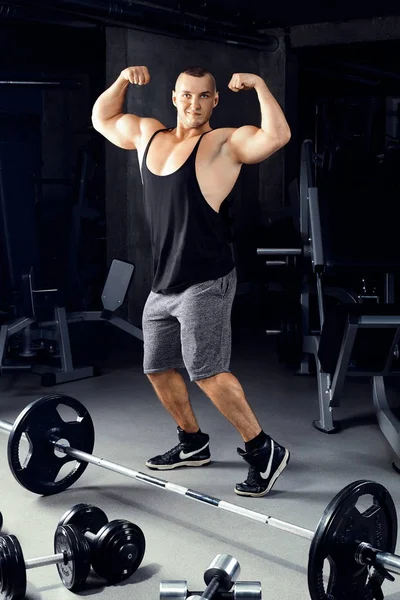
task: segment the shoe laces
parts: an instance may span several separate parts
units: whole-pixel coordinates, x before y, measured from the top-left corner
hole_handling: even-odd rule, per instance
[[[177,452],[182,450],[186,450],[188,449],[188,445],[183,442],[181,442],[175,446],[170,450],[164,453],[164,456],[169,458]]]
[[[249,485],[254,485],[258,484],[258,478],[259,472],[256,467],[252,466],[250,466],[248,472],[247,478],[245,482]]]

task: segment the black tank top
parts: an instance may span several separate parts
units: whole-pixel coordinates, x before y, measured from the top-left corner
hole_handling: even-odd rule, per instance
[[[145,214],[150,230],[153,259],[153,276],[152,291],[156,293],[174,293],[183,291],[194,284],[219,278],[230,272],[235,265],[227,228],[220,213],[211,208],[200,190],[195,171],[195,161],[200,142],[205,134],[201,135],[187,161],[174,173],[164,176],[154,175],[147,167],[147,157],[150,145],[155,136],[162,130],[157,130],[151,138],[145,150],[142,166],[142,177],[144,193],[144,204]]]

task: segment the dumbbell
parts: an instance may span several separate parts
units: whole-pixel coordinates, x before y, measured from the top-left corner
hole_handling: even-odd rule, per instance
[[[6,535],[0,536],[0,594],[7,600],[19,600],[25,598],[27,583],[26,570],[55,564],[64,585],[70,590],[75,592],[82,589],[90,572],[90,548],[88,542],[78,529],[71,525],[57,527],[54,538],[54,555],[25,560],[21,546],[17,537],[13,535]]]
[[[91,553],[91,564],[95,572],[109,583],[115,583],[127,579],[137,570],[141,563],[145,552],[145,538],[143,532],[137,525],[122,519],[109,521],[107,515],[98,507],[88,504],[81,503],[75,505],[64,514],[59,522],[58,526],[72,525],[77,528],[84,537],[88,541]]]
[[[240,581],[235,583],[230,591],[218,591],[214,597],[214,600],[261,600],[262,595],[260,582],[254,581]],[[169,581],[162,581],[160,585],[160,600],[197,600],[202,597],[202,591],[188,591],[187,585],[187,581],[181,580],[171,580]]]
[[[162,581],[160,584],[160,600],[185,600],[201,598],[205,600],[219,599],[246,600],[261,600],[261,586],[260,582],[236,582],[237,578],[240,572],[240,566],[237,560],[231,556],[226,554],[219,554],[213,560],[204,574],[204,580],[207,586],[205,592],[188,592],[186,581]]]

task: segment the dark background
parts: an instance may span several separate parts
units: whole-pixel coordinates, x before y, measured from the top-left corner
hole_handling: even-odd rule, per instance
[[[259,109],[255,93],[231,94],[226,86],[234,71],[256,72],[264,78],[284,110],[293,133],[289,145],[261,165],[245,166],[241,177],[224,208],[230,227],[239,274],[238,296],[251,296],[255,285],[265,281],[263,261],[256,257],[256,248],[272,242],[288,246],[297,227],[300,146],[304,138],[313,138],[316,151],[327,157],[337,145],[359,160],[339,173],[341,185],[366,186],[375,173],[369,169],[371,157],[385,157],[386,179],[390,181],[390,206],[395,207],[397,195],[400,86],[399,49],[400,23],[398,2],[379,2],[374,9],[354,7],[348,2],[272,3],[242,1],[184,2],[107,2],[95,1],[21,2],[0,2],[0,143],[1,183],[0,308],[5,316],[13,314],[21,274],[33,266],[36,287],[58,287],[69,310],[94,309],[100,307],[100,294],[110,261],[115,257],[133,262],[137,268],[124,315],[137,325],[151,284],[150,246],[143,214],[140,177],[135,153],[123,151],[106,142],[91,126],[91,109],[97,97],[128,64],[147,64],[152,75],[152,84],[142,89],[130,89],[127,98],[127,111],[159,118],[168,126],[175,125],[175,113],[170,98],[176,75],[189,64],[202,64],[215,73],[222,100],[212,120],[213,127],[259,124]],[[370,215],[379,215],[379,235],[385,234],[381,199],[370,193],[353,204],[363,228],[363,203],[374,205]],[[346,207],[351,211],[352,194],[346,194]],[[319,181],[330,174],[321,168]],[[375,231],[366,223],[374,242]]]

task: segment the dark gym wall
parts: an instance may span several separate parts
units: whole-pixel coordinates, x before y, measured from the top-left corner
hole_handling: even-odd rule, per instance
[[[288,145],[286,147],[271,156],[259,166],[259,194],[260,208],[262,215],[262,222],[267,225],[269,215],[274,212],[281,210],[286,203],[285,168],[285,157],[289,149]],[[259,56],[260,60],[260,69],[259,74],[266,82],[275,98],[279,103],[291,125],[291,121],[286,113],[287,106],[286,101],[286,94],[287,80],[286,76],[287,68],[287,56],[285,42],[282,32],[272,32],[279,40],[279,47],[274,53],[260,52]]]
[[[258,100],[255,92],[232,93],[227,87],[233,72],[253,72],[264,76],[272,91],[283,105],[284,93],[284,51],[282,47],[273,54],[211,42],[182,40],[154,34],[113,28],[107,28],[107,43],[106,86],[110,85],[117,77],[121,70],[130,65],[147,65],[152,79],[147,87],[130,87],[127,96],[126,110],[135,114],[157,118],[167,126],[176,126],[176,111],[170,99],[178,72],[191,65],[203,65],[211,70],[215,76],[220,94],[220,102],[213,114],[211,124],[213,128],[232,126],[237,127],[245,124],[260,125],[260,112]],[[136,266],[134,281],[128,303],[127,316],[133,323],[140,323],[143,307],[151,286],[151,251],[147,226],[144,219],[142,187],[136,151],[128,152],[106,143],[106,195],[108,260],[118,256],[132,261]],[[255,255],[254,230],[259,227],[262,217],[261,205],[279,206],[282,202],[283,152],[281,156],[274,157],[269,164],[244,166],[239,180],[232,193],[230,206],[235,242],[239,284],[251,278],[252,263]]]
[[[35,197],[28,200],[34,207],[36,219],[29,223],[41,259],[35,274],[35,281],[38,286],[57,286],[66,289],[72,208],[77,199],[76,194],[77,167],[80,149],[90,143],[93,136],[91,120],[91,106],[104,86],[105,44],[103,32],[96,26],[89,24],[76,28],[56,24],[32,23],[0,23],[0,66],[1,80],[10,81],[69,80],[74,85],[54,87],[34,85],[1,85],[0,104],[0,114],[6,121],[13,113],[20,122],[29,115],[33,115],[38,119],[37,142],[39,150],[36,154],[38,170],[34,177],[37,184]],[[97,277],[104,283],[106,261],[104,249],[105,241],[99,241],[95,269],[99,269]],[[37,254],[28,241],[23,249],[27,256]],[[17,178],[19,165],[15,163],[15,174]],[[26,220],[27,211],[21,211]],[[99,297],[98,288],[94,294]]]
[[[104,51],[102,51],[102,36],[91,26],[79,30],[61,26],[35,23],[30,25],[14,24],[0,27],[0,67],[3,79],[7,77],[12,80],[23,79],[69,79],[81,82],[80,88],[68,89],[61,86],[59,90],[42,88],[34,86],[1,86],[0,111],[5,112],[14,109],[19,112],[42,114],[42,142],[43,178],[71,178],[78,147],[87,140],[88,130],[91,125],[90,117],[92,104],[100,88],[89,87],[94,75],[100,79],[104,69]]]

